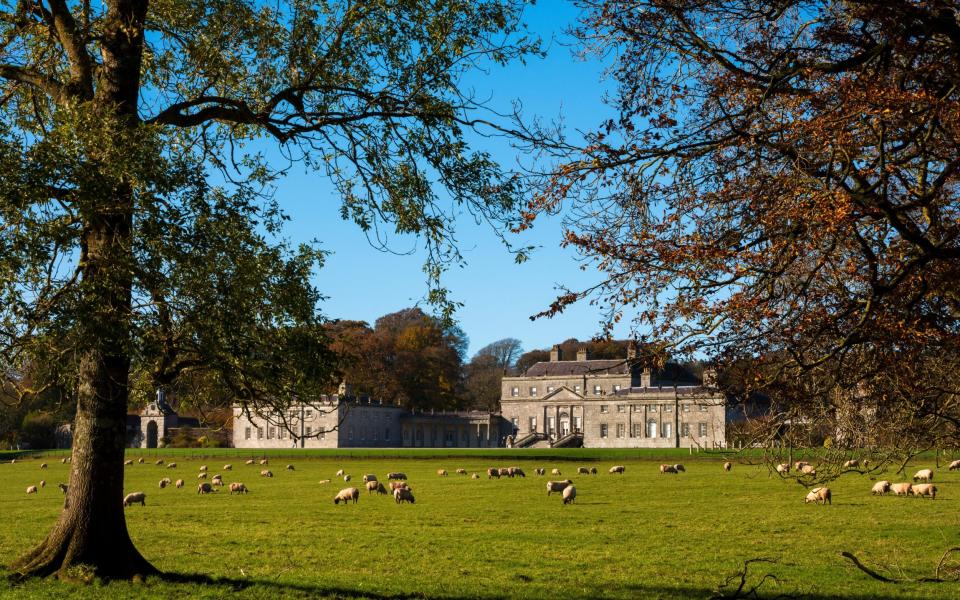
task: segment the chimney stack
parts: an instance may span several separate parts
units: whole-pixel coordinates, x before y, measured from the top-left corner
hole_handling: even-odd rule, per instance
[[[587,361],[587,350],[585,346],[580,346],[577,351],[577,361]]]
[[[636,359],[637,355],[637,346],[635,341],[631,340],[628,344],[627,349],[627,355],[626,357],[628,361],[632,361]]]
[[[562,351],[558,345],[554,345],[551,349],[550,356],[550,362],[557,362],[562,360]]]
[[[641,387],[652,387],[652,370],[650,367],[646,367],[642,370],[641,377]]]

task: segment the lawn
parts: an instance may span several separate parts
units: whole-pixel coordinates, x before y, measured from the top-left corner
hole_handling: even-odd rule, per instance
[[[271,480],[259,477],[261,467],[242,464],[251,451],[170,451],[158,454],[179,464],[170,470],[148,462],[127,467],[127,491],[145,490],[148,505],[126,508],[130,534],[145,556],[162,571],[188,576],[178,583],[152,578],[143,583],[99,583],[82,586],[39,580],[17,585],[0,582],[2,597],[43,598],[268,598],[283,597],[458,598],[672,598],[705,597],[749,558],[766,557],[777,562],[755,565],[756,580],[764,573],[775,575],[760,591],[824,598],[960,598],[958,583],[886,584],[868,578],[839,555],[846,549],[870,564],[895,566],[898,576],[929,576],[946,547],[960,545],[960,473],[937,470],[938,499],[871,497],[869,477],[851,473],[832,483],[833,506],[804,505],[805,488],[769,475],[765,467],[735,463],[732,472],[724,473],[717,458],[672,454],[688,470],[678,475],[659,475],[657,467],[662,458],[638,458],[642,453],[575,451],[549,454],[517,451],[465,452],[354,452],[352,456],[284,451],[270,455]],[[43,458],[27,456],[0,464],[0,554],[5,564],[42,538],[56,518],[63,499],[55,483],[67,480],[67,466],[50,454]],[[388,471],[406,471],[417,503],[398,505],[391,498],[362,495],[357,505],[333,505],[336,491],[351,484],[362,489],[361,475],[372,472],[383,478]],[[196,495],[196,477],[201,463],[252,489],[248,496]],[[558,494],[546,497],[545,478],[532,474],[537,466],[558,469],[575,481],[577,504],[564,506]],[[487,466],[522,466],[527,478],[487,480]],[[162,477],[184,478],[185,489],[157,488]],[[479,481],[453,474],[458,466],[483,475]],[[577,466],[598,466],[599,476],[576,475]],[[49,484],[36,496],[23,493],[42,478]],[[333,476],[342,467],[355,478],[347,485]],[[623,476],[605,473],[612,464],[627,465]],[[232,473],[220,469],[226,461],[234,464]],[[441,467],[451,472],[447,478],[435,474]]]

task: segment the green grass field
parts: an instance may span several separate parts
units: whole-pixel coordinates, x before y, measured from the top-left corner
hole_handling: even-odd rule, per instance
[[[419,452],[357,451],[350,454],[274,452],[269,466],[275,478],[260,478],[260,467],[242,464],[251,451],[172,451],[149,452],[178,462],[178,469],[165,469],[150,462],[127,467],[127,491],[145,490],[148,505],[126,508],[132,539],[148,559],[163,572],[209,576],[214,581],[177,583],[151,578],[144,583],[93,583],[87,586],[40,580],[15,585],[0,581],[0,596],[20,598],[235,598],[318,597],[395,599],[420,598],[705,598],[747,558],[768,557],[778,562],[757,566],[757,577],[769,572],[778,579],[764,584],[762,596],[785,593],[817,598],[959,598],[960,584],[887,584],[872,580],[840,557],[840,551],[851,550],[868,564],[895,566],[897,576],[929,576],[946,547],[960,545],[960,473],[937,470],[938,499],[870,497],[871,479],[851,473],[832,483],[833,506],[804,505],[802,486],[770,476],[765,468],[740,464],[724,474],[717,459],[674,454],[688,471],[677,476],[658,475],[659,458],[637,458],[638,453],[583,451],[544,453],[493,451],[450,456],[450,451]],[[60,511],[63,499],[55,483],[67,480],[67,467],[51,454],[0,463],[0,563],[6,563],[42,539]],[[416,505],[396,505],[392,498],[362,495],[358,505],[333,505],[336,491],[351,484],[362,489],[362,474],[406,471],[416,497]],[[214,474],[231,461],[235,470],[223,473],[225,481],[243,481],[252,490],[247,496],[196,495],[198,465],[207,463]],[[532,475],[535,467],[559,468],[576,483],[577,504],[563,507],[559,494],[546,497],[545,478]],[[527,478],[487,480],[486,467],[521,465]],[[158,489],[158,481],[164,476],[186,479],[185,489]],[[27,496],[24,489],[44,478],[49,485],[36,496]],[[452,474],[458,466],[484,475],[479,481]],[[597,465],[598,476],[577,476],[576,467]],[[355,477],[348,485],[333,477],[340,467]],[[626,464],[624,476],[606,474],[611,464]],[[437,477],[438,468],[448,469],[450,477]]]

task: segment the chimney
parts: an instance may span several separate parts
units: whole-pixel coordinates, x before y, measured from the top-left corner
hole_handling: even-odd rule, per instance
[[[702,379],[702,385],[706,387],[715,387],[717,383],[717,373],[715,369],[710,367],[704,369]]]
[[[652,370],[650,367],[646,367],[642,370],[641,377],[641,387],[651,387],[652,379]]]
[[[554,345],[551,349],[550,356],[550,362],[557,362],[562,360],[562,351],[558,345]]]
[[[580,346],[577,351],[577,361],[587,361],[587,350],[585,346]]]
[[[631,340],[628,344],[627,349],[627,355],[626,357],[628,361],[632,361],[636,359],[637,351],[637,346],[635,341]]]

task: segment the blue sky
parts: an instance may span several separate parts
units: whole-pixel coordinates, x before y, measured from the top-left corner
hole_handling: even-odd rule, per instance
[[[461,219],[457,236],[467,266],[450,270],[443,279],[453,299],[464,304],[455,317],[470,339],[469,356],[490,342],[507,337],[520,338],[525,350],[544,347],[571,337],[587,340],[599,331],[600,312],[583,302],[557,317],[532,321],[528,317],[546,308],[556,296],[559,283],[575,288],[597,279],[593,270],[581,271],[572,252],[560,248],[561,229],[559,218],[538,221],[530,233],[510,239],[518,245],[534,244],[540,247],[528,262],[518,265],[487,226],[476,226],[468,219]],[[372,321],[380,316],[421,302],[427,289],[422,267],[425,255],[419,251],[403,255],[384,253],[372,247],[356,225],[339,219],[339,200],[319,173],[292,171],[278,186],[277,197],[291,218],[285,233],[294,242],[316,239],[332,254],[314,279],[317,286],[328,298],[321,307],[326,317]],[[516,98],[523,103],[525,116],[553,119],[563,116],[568,129],[592,129],[610,113],[603,103],[602,64],[575,59],[564,42],[564,29],[575,20],[577,10],[562,0],[547,0],[528,9],[526,21],[530,29],[541,36],[549,51],[545,60],[534,59],[470,81],[482,97],[487,92],[493,105],[506,110]],[[516,165],[517,153],[501,145],[486,147],[503,165]],[[394,239],[393,250],[401,253],[418,248],[414,239]]]

